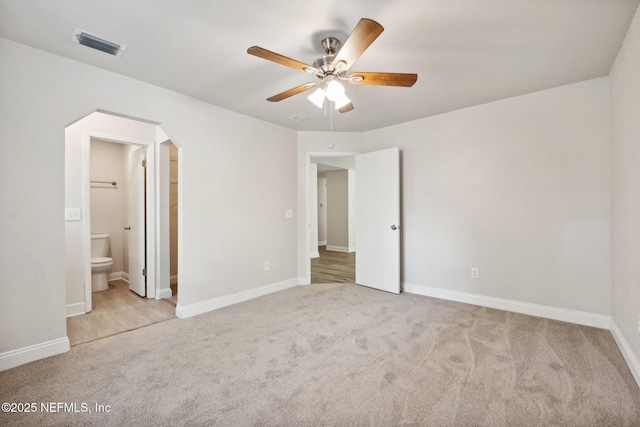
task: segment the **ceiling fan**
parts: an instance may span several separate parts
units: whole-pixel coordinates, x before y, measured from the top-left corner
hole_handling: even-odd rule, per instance
[[[354,72],[346,76],[346,72],[382,32],[384,28],[378,23],[370,19],[363,18],[358,23],[343,45],[335,37],[326,37],[321,42],[325,55],[321,56],[311,65],[306,64],[257,46],[249,47],[246,53],[315,75],[320,81],[306,83],[266,99],[272,102],[277,102],[314,88],[318,88],[307,98],[322,109],[325,99],[334,103],[336,109],[343,113],[353,110],[354,106],[346,95],[344,87],[340,82],[347,81],[353,84],[411,87],[417,80],[417,74],[398,73]]]

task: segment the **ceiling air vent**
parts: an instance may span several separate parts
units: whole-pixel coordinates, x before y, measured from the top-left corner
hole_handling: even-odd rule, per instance
[[[111,42],[79,29],[75,29],[72,40],[77,43],[118,57],[122,55],[126,49],[126,46]]]
[[[304,123],[309,122],[312,120],[308,117],[304,116],[300,114],[296,114],[296,115],[290,117],[291,119]]]

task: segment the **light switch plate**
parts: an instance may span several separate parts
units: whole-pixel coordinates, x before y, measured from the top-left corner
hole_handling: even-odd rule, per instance
[[[82,219],[82,212],[81,208],[66,208],[65,211],[65,221],[81,221]]]
[[[285,213],[285,217],[289,219],[293,218],[293,210],[291,209],[286,209]]]

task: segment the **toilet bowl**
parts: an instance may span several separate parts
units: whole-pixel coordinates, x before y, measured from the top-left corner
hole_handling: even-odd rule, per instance
[[[92,292],[96,292],[103,291],[108,289],[108,279],[107,274],[111,269],[113,265],[113,261],[112,258],[106,257],[97,257],[91,259],[92,283]]]
[[[107,256],[109,251],[109,234],[96,234],[91,236],[91,267],[92,277],[91,281],[92,287],[92,292],[97,292],[109,290],[107,273],[110,271],[113,265],[113,259]]]

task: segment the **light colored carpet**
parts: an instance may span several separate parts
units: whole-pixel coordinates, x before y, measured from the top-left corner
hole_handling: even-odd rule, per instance
[[[110,405],[110,413],[70,413],[0,414],[0,425],[263,425],[298,426],[313,425],[544,426],[640,426],[640,391],[608,331],[408,294],[394,295],[346,283],[293,288],[185,320],[175,319],[75,347],[69,353],[36,362],[0,373],[1,401],[86,403],[93,410],[95,403]]]

